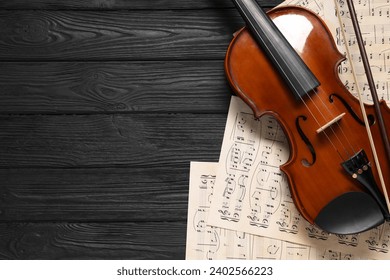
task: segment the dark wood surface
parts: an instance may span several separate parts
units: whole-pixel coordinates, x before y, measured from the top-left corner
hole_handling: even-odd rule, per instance
[[[229,0],[119,0],[115,1],[107,0],[9,0],[0,3],[0,258],[7,259],[184,259],[185,253],[189,168],[190,161],[218,161],[231,91],[226,82],[223,69],[223,59],[233,33],[244,24]],[[262,7],[271,7],[282,1],[261,0]]]

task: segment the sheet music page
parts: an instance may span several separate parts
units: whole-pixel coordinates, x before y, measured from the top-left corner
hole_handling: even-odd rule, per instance
[[[217,163],[209,163],[191,162],[190,169],[189,192],[188,207],[187,230],[186,255],[186,259],[199,260],[215,259],[215,255],[221,250],[220,241],[220,230],[208,225],[207,224],[208,215],[216,177]]]
[[[361,1],[354,1],[354,4],[359,22],[359,24],[365,44],[366,51],[369,58],[371,69],[374,79],[379,99],[385,99],[390,106],[390,2],[387,0],[363,0]],[[352,70],[356,73],[358,84],[364,101],[372,104],[372,100],[358,46],[349,13],[346,1],[338,1],[340,8],[340,19],[338,19],[335,10],[335,5],[333,1],[326,1],[329,6],[324,15],[328,22],[334,22],[333,25],[337,27],[334,32],[335,40],[340,51],[346,55],[351,60],[343,62],[340,68],[340,77],[351,93],[357,96],[356,84],[353,77]],[[340,26],[344,27],[343,33]]]
[[[237,231],[208,226],[207,223],[208,213],[212,199],[215,183],[218,164],[214,163],[191,162],[190,173],[189,198],[187,232],[186,259],[199,260],[226,259],[298,259],[302,260],[317,259],[317,260],[356,259],[356,257],[350,253],[343,253],[324,248],[321,249],[299,244],[292,243],[280,240],[258,236]]]
[[[371,96],[355,35],[349,13],[347,3],[342,0],[336,0],[340,8],[340,18],[337,16],[335,0],[317,0],[313,1],[303,0],[287,0],[280,5],[298,5],[309,9],[318,14],[326,23],[333,35],[336,43],[340,52],[346,56],[347,60],[342,63],[339,69],[339,74],[340,78],[349,91],[357,97],[358,92],[355,80],[353,76],[352,71],[356,72],[357,78],[357,82],[362,95],[363,101],[367,103],[372,103]],[[390,107],[390,0],[362,0],[360,1],[354,1],[354,4],[363,38],[366,43],[365,46],[374,78],[379,99],[384,99]]]
[[[233,96],[229,110],[216,178],[213,190],[213,197],[208,218],[208,224],[216,227],[228,229],[305,245],[312,247],[353,254],[363,259],[390,259],[389,247],[390,235],[390,224],[386,223],[370,231],[354,235],[330,235],[310,224],[300,216],[292,200],[285,175],[280,171],[279,166],[288,160],[289,154],[288,144],[284,135],[276,120],[269,116],[265,116],[258,120],[254,119],[252,111],[240,98]]]

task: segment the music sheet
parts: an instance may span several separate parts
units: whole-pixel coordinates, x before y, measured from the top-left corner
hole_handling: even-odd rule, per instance
[[[223,142],[213,190],[213,197],[207,221],[208,224],[216,227],[228,229],[305,245],[315,248],[326,248],[333,251],[347,253],[365,259],[390,259],[389,247],[390,235],[390,224],[386,223],[372,230],[363,233],[352,235],[331,235],[310,224],[301,217],[292,200],[285,175],[280,171],[279,166],[288,160],[289,152],[288,144],[284,135],[276,120],[269,116],[264,116],[259,120],[255,120],[249,107],[239,98],[233,96],[229,110]]]
[[[320,249],[300,244],[296,244],[280,240],[258,236],[242,232],[209,226],[207,225],[208,213],[212,199],[218,165],[217,163],[197,162],[192,162],[190,169],[189,204],[187,231],[186,259],[199,260],[226,259],[281,259],[285,260],[290,259],[308,260],[312,259],[327,260],[341,260],[357,259],[357,257],[349,253],[344,253],[325,248]]]

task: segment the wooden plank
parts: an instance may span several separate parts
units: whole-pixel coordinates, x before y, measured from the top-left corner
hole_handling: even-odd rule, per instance
[[[189,10],[137,11],[43,11],[39,10],[27,11],[14,11],[6,10],[0,11],[0,60],[13,61],[27,61],[36,60],[41,61],[54,60],[58,61],[75,60],[83,61],[88,60],[156,60],[223,59],[228,45],[232,38],[232,34],[244,25],[243,21],[236,10]]]
[[[96,9],[100,10],[115,9],[146,9],[150,10],[163,9],[194,9],[217,8],[233,7],[232,1],[227,0],[196,0],[198,1],[186,0],[175,1],[169,0],[147,0],[149,1],[141,0],[134,0],[130,1],[126,0],[86,0],[82,1],[76,0],[64,0],[60,1],[52,0],[15,0],[11,1],[0,1],[0,9],[56,9],[54,10],[63,9]],[[281,0],[258,0],[257,2],[261,5],[267,7],[272,6],[272,7],[281,2]]]
[[[226,115],[192,114],[131,114],[127,115],[61,115],[57,116],[43,115],[0,116],[0,167],[80,167],[85,166],[96,167],[119,166],[130,166],[135,167],[185,164],[192,160],[215,161],[220,150]]]
[[[8,62],[1,64],[0,77],[0,114],[23,114],[42,113],[58,114],[103,112],[108,113],[133,112],[171,112],[226,113],[231,93],[225,77],[222,60],[215,61],[117,62]]]
[[[163,164],[157,167],[152,166],[143,168],[93,168],[49,169],[45,168],[17,169],[0,169],[1,184],[0,189],[0,221],[137,221],[185,221],[187,216],[189,172],[189,161],[188,163],[175,166],[167,166]]]
[[[0,259],[7,259],[184,259],[185,255],[186,226],[184,222],[161,223],[155,222],[148,223],[0,223]]]

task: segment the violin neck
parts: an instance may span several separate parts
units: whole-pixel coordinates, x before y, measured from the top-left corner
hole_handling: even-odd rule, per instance
[[[264,12],[259,6],[255,0],[232,0],[246,23],[247,27],[251,32],[252,36],[262,50],[267,56],[280,75],[285,81],[294,95],[299,101],[304,96],[319,86],[319,82],[303,61],[269,17]]]

